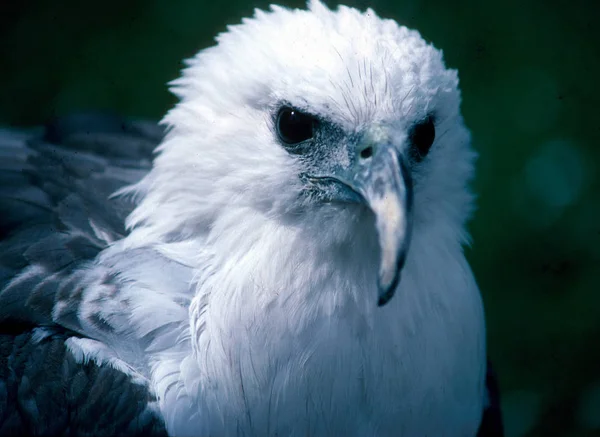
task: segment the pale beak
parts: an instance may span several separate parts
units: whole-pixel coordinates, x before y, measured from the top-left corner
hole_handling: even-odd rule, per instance
[[[312,181],[337,185],[333,200],[364,203],[374,214],[380,252],[380,263],[378,273],[378,305],[383,306],[394,296],[405,260],[410,239],[412,199],[412,183],[403,159],[392,144],[385,143],[363,142],[352,152],[352,165],[344,169],[339,167],[325,175],[309,177]]]

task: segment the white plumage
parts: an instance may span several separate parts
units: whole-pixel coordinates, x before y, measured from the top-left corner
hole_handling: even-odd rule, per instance
[[[478,289],[462,250],[473,199],[466,185],[473,174],[474,153],[461,116],[457,72],[444,67],[441,52],[425,42],[418,33],[379,17],[370,9],[363,13],[343,6],[334,11],[315,0],[304,11],[273,7],[218,36],[218,44],[189,60],[181,78],[173,82],[173,92],[182,100],[163,118],[168,130],[149,171],[139,182],[120,190],[119,195],[133,197],[137,205],[127,219],[128,235],[114,241],[96,227],[93,232],[108,246],[77,272],[83,293],[58,302],[52,309],[52,320],[60,325],[63,314],[77,305],[78,332],[103,345],[103,351],[92,353],[93,343],[71,340],[68,345],[75,355],[110,365],[147,383],[157,396],[156,408],[170,434],[180,436],[330,436],[475,437],[484,407],[486,361],[484,316]],[[322,202],[302,195],[307,183],[300,176],[308,160],[290,152],[278,141],[273,115],[282,104],[305,111],[335,127],[340,142],[366,131],[371,142],[391,144],[401,156],[410,156],[410,127],[433,113],[437,138],[422,162],[409,162],[407,170],[412,181],[412,237],[395,297],[385,306],[377,307],[378,270],[382,261],[375,219],[370,209],[350,203]],[[353,166],[345,148],[327,143],[320,162],[335,162],[344,172]],[[41,272],[34,265],[11,281],[11,288]]]

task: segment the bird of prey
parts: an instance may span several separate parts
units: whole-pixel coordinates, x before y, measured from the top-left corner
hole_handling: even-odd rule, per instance
[[[110,115],[74,115],[53,120],[44,129],[2,129],[0,138],[0,435],[80,435],[453,437],[502,436],[497,392],[487,365],[484,316],[480,294],[462,248],[469,238],[464,226],[474,206],[468,186],[475,156],[461,115],[457,72],[444,66],[442,54],[415,32],[377,15],[342,6],[333,11],[318,0],[311,0],[306,11],[274,7],[218,35],[217,44],[193,57],[171,89],[181,100],[162,120],[163,127]]]

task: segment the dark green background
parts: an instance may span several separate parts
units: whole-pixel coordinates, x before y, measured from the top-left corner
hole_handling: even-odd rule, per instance
[[[484,295],[489,325],[489,350],[500,377],[508,436],[600,436],[600,204],[598,172],[600,164],[600,124],[598,120],[600,64],[600,9],[596,0],[556,0],[550,3],[539,0],[493,2],[428,0],[347,2],[362,9],[370,5],[381,15],[417,29],[444,52],[448,65],[459,69],[464,99],[463,111],[480,155],[475,189],[480,196],[479,209],[471,226],[474,243],[468,254]],[[0,124],[36,125],[53,115],[79,109],[102,108],[117,110],[124,114],[158,119],[174,102],[164,84],[178,75],[182,59],[209,45],[217,32],[251,14],[254,7],[267,7],[266,1],[235,0],[222,4],[199,0],[166,1],[40,1],[4,2],[0,5]],[[303,6],[302,2],[285,3],[291,6]]]

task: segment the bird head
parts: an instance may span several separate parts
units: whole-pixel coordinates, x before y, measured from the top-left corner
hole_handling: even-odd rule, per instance
[[[307,10],[292,10],[273,6],[269,12],[256,11],[254,18],[247,19],[218,36],[216,46],[202,51],[189,61],[181,77],[172,83],[172,90],[181,100],[163,119],[169,130],[149,175],[138,187],[144,198],[129,220],[129,226],[144,226],[162,238],[191,238],[204,235],[233,209],[310,229],[324,246],[356,238],[359,233],[378,245],[378,305],[384,305],[394,294],[413,234],[443,229],[459,241],[465,238],[464,223],[470,212],[472,198],[465,186],[473,171],[470,136],[461,119],[457,72],[445,67],[441,52],[425,42],[417,32],[398,25],[395,21],[381,19],[370,9],[363,13],[344,6],[332,11],[318,0],[310,0]]]

